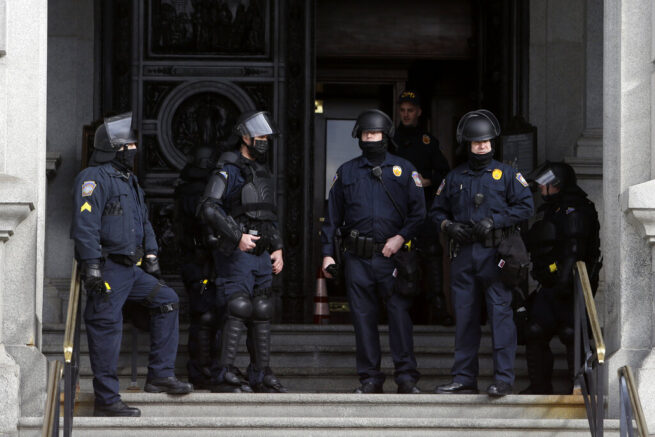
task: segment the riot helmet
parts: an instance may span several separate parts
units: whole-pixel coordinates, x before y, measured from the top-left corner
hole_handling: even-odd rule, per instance
[[[492,112],[484,109],[472,111],[465,114],[460,120],[458,124],[456,134],[457,142],[460,144],[467,142],[491,140],[496,138],[500,135],[501,131],[499,122]]]
[[[563,162],[557,162],[553,163],[547,162],[541,167],[541,170],[535,177],[534,181],[539,185],[550,185],[558,188],[561,190],[565,190],[574,186],[577,185],[577,180],[575,172],[571,166]]]
[[[235,130],[239,136],[248,136],[252,138],[260,136],[279,135],[279,131],[275,122],[268,111],[248,111],[240,116],[235,125]]]
[[[377,109],[371,109],[363,112],[359,115],[352,131],[352,138],[359,138],[362,132],[365,131],[381,132],[389,138],[393,137],[394,131],[393,123],[387,114]]]
[[[240,116],[235,126],[235,132],[240,136],[245,136],[251,139],[250,144],[244,143],[247,147],[250,154],[257,160],[264,160],[270,147],[270,141],[268,138],[264,140],[257,140],[255,137],[267,136],[266,137],[278,135],[279,131],[275,122],[267,111],[249,111]]]
[[[108,162],[114,159],[116,154],[125,144],[133,144],[137,142],[137,137],[136,133],[132,128],[132,112],[122,114],[105,118],[103,123],[96,129],[93,146],[94,150],[92,160],[98,163]]]

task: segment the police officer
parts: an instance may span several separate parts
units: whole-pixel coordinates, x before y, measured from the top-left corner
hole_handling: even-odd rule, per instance
[[[205,146],[199,146],[194,150],[193,159],[182,169],[178,183],[175,189],[177,235],[179,247],[184,261],[181,267],[181,274],[189,300],[189,331],[188,344],[189,358],[187,365],[189,380],[197,388],[209,389],[211,380],[211,358],[216,352],[216,339],[218,323],[218,316],[215,310],[216,297],[214,268],[211,250],[205,243],[205,234],[202,224],[196,215],[199,204],[209,178],[217,162],[216,149]]]
[[[341,165],[337,171],[329,195],[326,219],[322,229],[323,270],[327,277],[331,277],[328,267],[335,263],[334,237],[339,228],[344,237],[342,245],[347,249],[343,255],[345,282],[356,335],[356,363],[361,385],[355,393],[381,393],[385,376],[380,370],[381,355],[378,327],[378,310],[381,299],[386,305],[389,319],[389,339],[395,370],[394,374],[399,393],[419,393],[416,383],[420,376],[413,350],[412,323],[409,312],[413,299],[393,291],[394,254],[416,234],[425,216],[425,202],[418,173],[409,162],[387,152],[388,143],[393,135],[393,124],[389,117],[379,110],[367,110],[360,114],[352,132],[353,138],[359,138],[362,155]]]
[[[143,194],[132,168],[136,151],[136,136],[131,128],[132,120],[131,112],[106,119],[95,133],[94,150],[89,167],[80,172],[74,184],[74,206],[71,235],[75,242],[76,259],[81,263],[82,279],[88,295],[84,316],[86,324],[91,365],[94,374],[95,416],[140,416],[140,411],[123,403],[118,392],[117,364],[120,350],[122,327],[122,308],[127,300],[138,301],[150,311],[151,350],[145,391],[184,394],[192,391],[192,385],[177,380],[173,374],[178,342],[178,297],[174,291],[159,280],[158,248]]]
[[[530,217],[533,212],[532,196],[524,177],[510,166],[493,159],[494,143],[500,132],[500,126],[495,116],[487,110],[475,110],[464,115],[457,126],[457,142],[467,150],[468,161],[451,171],[438,187],[431,210],[431,218],[450,240],[451,258],[451,283],[456,323],[455,356],[452,371],[453,379],[451,383],[437,386],[436,393],[477,393],[478,353],[481,333],[480,326],[481,308],[485,300],[493,339],[494,381],[486,390],[490,396],[501,396],[511,393],[514,380],[514,363],[517,340],[511,305],[512,297],[511,289],[501,282],[497,256],[497,247],[504,236],[511,232],[518,223]]]
[[[400,122],[395,132],[394,141],[396,145],[395,154],[409,161],[416,168],[425,195],[426,205],[430,204],[434,196],[435,188],[434,180],[438,182],[445,178],[450,169],[448,162],[441,152],[438,141],[428,133],[418,127],[419,118],[422,113],[419,95],[413,90],[404,90],[399,97],[398,103]],[[415,239],[418,254],[426,288],[426,299],[434,307],[437,323],[447,326],[453,325],[453,321],[447,309],[443,288],[443,249],[440,243],[438,231],[427,217]]]
[[[530,296],[528,304],[528,321],[526,333],[526,356],[530,386],[520,393],[535,394],[548,394],[553,392],[552,382],[553,358],[549,345],[550,340],[556,335],[565,346],[571,392],[574,374],[574,346],[573,267],[578,260],[586,263],[593,291],[597,288],[600,265],[600,246],[598,217],[594,204],[587,198],[587,194],[577,185],[575,172],[567,163],[547,163],[539,168],[535,180],[544,203],[538,209],[537,220],[530,229],[527,240],[533,266],[532,275],[540,284],[540,288]]]
[[[270,368],[270,326],[273,310],[271,295],[272,274],[279,274],[283,269],[282,240],[277,224],[273,175],[264,163],[274,136],[278,134],[277,128],[269,113],[264,111],[244,113],[237,122],[235,129],[241,140],[239,152],[233,151],[222,154],[205,190],[200,211],[201,216],[213,231],[214,254],[218,305],[224,302],[224,307],[219,310],[224,316],[219,352],[212,366],[212,391],[219,392],[287,392]],[[249,363],[247,383],[240,378],[234,364],[240,339],[248,327],[249,348],[254,359]]]

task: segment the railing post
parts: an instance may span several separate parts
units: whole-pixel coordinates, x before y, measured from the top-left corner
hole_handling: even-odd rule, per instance
[[[619,377],[620,413],[620,433],[621,437],[634,437],[632,422],[632,417],[628,392],[627,384],[624,376],[621,373]]]

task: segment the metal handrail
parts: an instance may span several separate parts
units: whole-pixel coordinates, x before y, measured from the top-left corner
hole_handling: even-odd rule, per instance
[[[50,361],[48,368],[47,394],[42,429],[42,437],[56,437],[59,433],[60,397],[60,390],[59,385],[62,372],[62,364],[60,360]]]
[[[80,332],[81,315],[80,294],[81,285],[79,267],[77,261],[73,260],[69,298],[63,348],[65,362],[64,367],[64,436],[69,437],[72,435],[73,415],[76,391],[79,374]]]
[[[605,414],[605,384],[603,372],[603,366],[605,355],[605,345],[598,318],[592,291],[585,263],[579,260],[573,269],[574,279],[574,301],[575,335],[574,365],[576,382],[580,384],[586,408],[591,433],[592,437],[602,437]],[[593,339],[593,348],[589,340],[589,327],[590,325]]]
[[[620,414],[620,433],[621,437],[634,437],[632,422],[633,416],[635,420],[639,437],[649,437],[648,429],[641,405],[641,404],[631,368],[627,365],[622,367],[618,370],[619,380],[620,404],[621,411]]]

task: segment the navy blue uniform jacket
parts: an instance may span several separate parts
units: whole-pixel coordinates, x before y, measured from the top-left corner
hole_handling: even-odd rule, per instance
[[[532,196],[524,177],[509,165],[492,160],[483,172],[475,172],[470,169],[467,163],[460,165],[449,173],[437,190],[429,216],[438,228],[445,219],[463,223],[477,222],[486,217],[491,217],[494,222],[494,228],[502,228],[515,225],[532,216],[534,208]],[[474,200],[477,193],[484,195],[482,203],[476,208]]]
[[[143,192],[135,175],[130,174],[129,179],[109,163],[90,167],[81,171],[77,177],[73,190],[74,205],[71,229],[71,238],[75,239],[76,253],[80,260],[99,259],[108,254],[134,255],[137,247],[143,247],[145,254],[157,254],[158,248],[154,231],[148,217],[148,212]]]
[[[381,165],[383,182],[405,216],[401,217],[397,212],[379,180],[374,177],[371,172],[373,166],[364,156],[360,156],[341,165],[335,175],[328,199],[328,208],[321,234],[323,256],[334,256],[333,237],[337,228],[343,226],[348,231],[356,228],[362,235],[372,236],[375,242],[384,243],[387,239],[399,234],[407,241],[415,236],[425,217],[425,199],[417,172],[409,161],[388,153]]]

